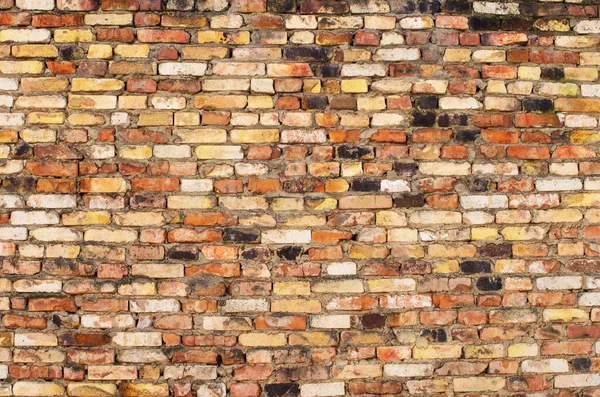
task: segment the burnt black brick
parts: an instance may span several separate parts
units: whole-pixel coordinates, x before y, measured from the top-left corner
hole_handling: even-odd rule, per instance
[[[479,278],[476,284],[477,288],[482,291],[494,291],[501,290],[503,285],[502,284],[502,278],[498,277],[482,277],[480,278]]]
[[[554,109],[553,101],[550,99],[524,99],[522,102],[524,110],[528,112],[546,112],[553,111]]]
[[[573,369],[578,372],[589,372],[591,368],[591,360],[588,358],[575,358],[572,362]]]
[[[405,194],[398,197],[395,197],[393,201],[395,208],[408,208],[423,207],[425,204],[425,199],[423,194]]]
[[[320,95],[316,95],[314,96],[306,96],[302,98],[302,109],[326,109],[328,104],[328,97]]]
[[[436,118],[436,114],[433,112],[418,112],[412,112],[412,119],[411,126],[420,127],[431,127],[435,125]]]
[[[393,167],[395,172],[399,176],[414,176],[417,172],[418,168],[418,164],[414,163],[396,162],[395,162]]]
[[[560,80],[564,78],[564,72],[561,68],[557,67],[550,67],[546,68],[542,68],[541,76],[543,79],[552,80]]]
[[[512,253],[512,244],[508,243],[498,244],[491,244],[491,243],[477,248],[477,252],[479,256],[486,257],[509,257]]]
[[[291,60],[303,60],[308,61],[312,60],[317,61],[322,61],[327,60],[328,57],[326,48],[322,47],[292,47],[284,49],[284,58]]]
[[[431,342],[447,342],[447,334],[445,330],[440,328],[441,329],[426,329],[421,332],[421,336],[425,338]]]
[[[468,0],[446,0],[443,4],[442,8],[444,12],[448,13],[461,14],[469,13],[471,9],[471,5]]]
[[[267,11],[273,13],[295,13],[297,9],[297,4],[296,0],[267,0]]]
[[[501,20],[498,18],[473,17],[470,17],[468,23],[471,30],[478,31],[495,31],[500,29],[501,25]]]
[[[422,109],[436,109],[438,106],[438,99],[436,96],[430,95],[432,96],[422,96],[416,99],[415,104],[417,108]]]
[[[179,260],[198,260],[198,248],[194,247],[174,247],[169,250],[168,255],[168,259]]]
[[[342,145],[337,148],[337,157],[347,159],[361,159],[366,156],[374,154],[372,148],[368,147],[364,147],[349,145]]]
[[[468,261],[464,261],[460,263],[460,268],[463,273],[471,274],[482,273],[492,273],[492,267],[491,263],[487,261],[475,260],[470,260]]]
[[[357,191],[366,192],[379,191],[380,189],[381,181],[378,179],[374,179],[362,178],[360,179],[356,179],[352,181],[352,190]]]
[[[295,383],[280,383],[276,384],[268,384],[263,387],[268,397],[292,397],[299,396],[300,392],[299,385]]]
[[[386,316],[381,314],[375,313],[371,313],[365,315],[361,317],[361,323],[363,327],[367,329],[380,328],[384,327],[386,322]]]
[[[296,246],[287,246],[285,247],[279,248],[276,252],[276,254],[279,258],[289,260],[295,260],[299,258],[302,254],[302,247]]]
[[[477,140],[480,135],[480,130],[476,129],[467,129],[463,130],[460,130],[456,132],[455,136],[455,140],[458,142],[464,143],[473,142]]]
[[[252,229],[228,228],[224,228],[223,231],[222,241],[226,242],[249,243],[256,243],[260,242],[260,233],[258,230]]]

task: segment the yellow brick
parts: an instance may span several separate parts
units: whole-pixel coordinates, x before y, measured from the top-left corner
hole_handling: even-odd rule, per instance
[[[518,68],[518,78],[522,80],[539,80],[541,75],[541,67],[536,67],[522,66]]]
[[[209,43],[232,44],[250,44],[250,32],[246,31],[242,31],[234,33],[226,34],[222,32],[214,31],[199,31],[197,38],[199,44]]]
[[[71,114],[68,118],[69,123],[74,126],[88,126],[101,125],[105,123],[105,120],[103,116],[89,113],[77,113],[75,114]]]
[[[318,211],[329,211],[333,210],[337,208],[337,200],[333,198],[324,198],[326,199],[319,200],[318,203],[314,203],[314,205],[307,203],[313,210]]]
[[[364,93],[368,92],[368,84],[367,80],[363,79],[353,79],[349,80],[342,80],[341,87],[343,92],[348,93]]]
[[[15,130],[0,130],[0,143],[14,143],[18,141],[18,132]]]
[[[110,193],[125,192],[127,187],[126,181],[122,178],[83,178],[80,182],[80,188],[81,192],[85,193],[90,192],[101,192]]]
[[[491,228],[482,227],[478,228],[472,228],[471,231],[471,235],[473,240],[494,240],[499,237],[498,236],[498,230],[495,228]]]
[[[290,300],[275,300],[271,301],[271,312],[305,313],[321,313],[321,305],[320,301],[316,300],[292,299]]]
[[[122,90],[125,82],[115,79],[104,79],[82,78],[72,78],[72,91],[111,91]]]
[[[357,100],[357,109],[360,111],[365,111],[382,110],[386,108],[385,97],[358,97]]]
[[[135,109],[139,110],[147,108],[147,97],[143,95],[120,95],[118,99],[118,109]]]
[[[543,314],[543,322],[584,322],[589,320],[589,314],[585,310],[574,308],[563,309],[557,308],[552,308],[548,309],[544,309]]]
[[[571,143],[579,143],[583,144],[590,143],[595,143],[600,141],[600,133],[598,132],[586,130],[572,130],[569,135],[569,139]]]
[[[433,266],[433,273],[455,273],[459,271],[460,270],[459,261],[455,260],[447,260],[449,261],[435,263]]]
[[[115,396],[117,391],[117,387],[115,384],[105,383],[94,383],[75,382],[67,384],[67,395],[74,397],[110,396]]]
[[[444,55],[444,62],[469,62],[471,58],[471,50],[459,48],[455,49],[450,48],[445,50]]]
[[[53,58],[58,56],[58,51],[56,47],[52,45],[44,45],[29,44],[25,45],[16,45],[12,47],[12,53],[14,57],[21,58]]]
[[[537,344],[533,343],[530,344],[526,343],[514,343],[516,344],[509,345],[507,351],[508,357],[534,357],[538,355],[539,349]]]
[[[39,61],[0,61],[0,73],[5,74],[40,74],[44,69],[44,64]]]
[[[279,141],[279,131],[276,129],[255,129],[243,130],[233,129],[230,134],[231,141],[234,143],[271,143]]]
[[[138,122],[138,126],[167,126],[173,124],[173,112],[142,112],[139,117]]]
[[[277,212],[282,211],[302,211],[304,208],[304,204],[302,198],[274,198],[271,205],[273,210]]]
[[[150,50],[149,46],[145,44],[131,44],[133,45],[125,44],[120,44],[115,47],[115,55],[125,58],[147,58],[149,54]]]
[[[564,194],[561,200],[564,205],[568,207],[594,207],[600,205],[600,193],[580,193],[576,194]]]
[[[29,124],[42,125],[59,125],[64,124],[65,117],[64,113],[60,112],[32,112],[27,115],[27,121]]]
[[[55,258],[76,258],[79,256],[81,249],[78,245],[70,245],[59,244],[55,245],[47,246],[45,255],[46,257]]]
[[[90,44],[88,50],[87,57],[90,59],[108,59],[112,58],[113,52],[111,45],[106,44]]]
[[[282,333],[260,333],[257,332],[253,333],[247,333],[239,335],[238,340],[241,346],[255,347],[260,346],[285,346],[287,342],[286,334]]]
[[[89,29],[56,29],[54,32],[54,41],[58,43],[73,42],[91,42],[95,40],[95,36],[93,32]]]
[[[67,213],[62,215],[62,220],[61,220],[64,225],[71,226],[92,225],[97,224],[109,224],[111,220],[111,216],[109,212],[103,211],[78,211],[80,212]]]
[[[595,68],[584,68],[568,67],[564,67],[564,79],[569,80],[593,81],[598,79],[598,70]]]
[[[123,158],[132,159],[138,159],[138,160],[151,158],[153,152],[151,146],[125,146],[119,148],[119,157]]]
[[[31,77],[27,78],[21,78],[21,91],[47,91],[56,92],[65,91],[68,89],[69,81],[68,79],[64,79],[52,77]]]
[[[273,98],[269,96],[249,96],[247,100],[247,107],[250,109],[268,109],[273,108]]]
[[[303,83],[303,91],[307,93],[320,93],[322,88],[321,85],[321,81],[317,79],[305,79]]]
[[[533,213],[533,223],[548,223],[571,222],[577,222],[581,220],[583,216],[579,210],[573,209],[551,209],[547,210],[535,210]]]
[[[274,294],[279,295],[310,295],[310,282],[276,282],[273,286],[273,290]]]

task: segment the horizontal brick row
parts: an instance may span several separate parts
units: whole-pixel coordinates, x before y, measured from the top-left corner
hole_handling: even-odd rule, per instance
[[[600,131],[600,25],[598,0],[533,1],[433,0],[0,0],[0,396],[35,397],[221,397],[454,396],[600,397]]]

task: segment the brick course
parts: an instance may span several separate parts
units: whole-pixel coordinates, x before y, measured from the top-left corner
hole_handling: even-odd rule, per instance
[[[0,0],[0,396],[141,397],[318,397],[379,395],[532,396],[600,396],[600,131],[600,25],[598,0],[535,1],[429,0]]]

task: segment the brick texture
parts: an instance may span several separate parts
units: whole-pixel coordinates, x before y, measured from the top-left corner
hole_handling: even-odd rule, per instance
[[[0,396],[35,397],[291,397],[444,395],[459,396],[600,397],[600,80],[600,0],[0,0]]]

